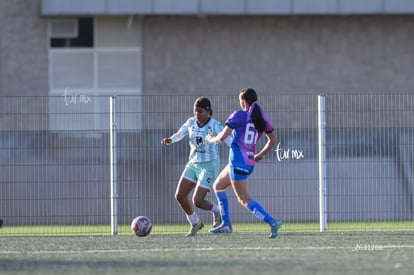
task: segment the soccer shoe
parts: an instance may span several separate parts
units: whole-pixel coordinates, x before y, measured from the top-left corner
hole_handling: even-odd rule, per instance
[[[195,236],[197,232],[203,228],[204,226],[202,222],[200,220],[198,223],[191,226],[190,231],[184,236]]]
[[[218,227],[222,222],[221,216],[220,212],[213,212],[213,228]]]
[[[232,229],[231,226],[227,225],[220,225],[216,227],[209,230],[209,232],[214,234],[227,233],[232,233]]]
[[[270,227],[270,233],[269,238],[276,238],[278,235],[278,231],[279,229],[282,225],[282,221],[278,220],[276,220],[275,223],[273,223]]]

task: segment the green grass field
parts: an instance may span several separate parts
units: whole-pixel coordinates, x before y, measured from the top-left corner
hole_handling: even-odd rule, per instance
[[[196,237],[184,237],[187,227],[172,228],[175,231],[183,229],[181,233],[166,233],[170,228],[154,227],[154,232],[147,237],[139,238],[126,231],[116,236],[106,235],[89,235],[85,233],[62,236],[6,236],[0,231],[0,274],[183,274],[335,274],[339,275],[344,274],[412,274],[414,267],[414,230],[409,230],[367,231],[347,230],[323,233],[315,232],[299,232],[289,231],[289,225],[284,228],[277,239],[268,239],[267,228],[260,228],[254,232],[248,232],[249,227],[244,228],[243,225],[235,225],[233,234],[217,235],[210,234],[204,229]]]
[[[230,235],[213,235],[202,233],[194,237],[186,237],[176,234],[153,234],[144,238],[129,236],[97,236],[19,237],[1,237],[0,262],[1,274],[204,274],[358,274],[412,274],[414,253],[414,235],[410,233],[383,233],[379,234],[357,233],[336,234],[330,233],[321,234],[317,233],[282,233],[278,239],[268,239],[267,234],[251,233],[234,233]]]
[[[84,235],[88,236],[93,235],[111,235],[111,229],[110,225],[49,225],[35,226],[31,225],[29,226],[5,226],[0,231],[0,237],[9,236],[31,236],[35,235],[42,236],[59,236],[76,235],[74,236]],[[399,221],[388,222],[385,221],[381,222],[332,222],[328,224],[328,232],[374,232],[383,231],[388,232],[403,231],[414,232],[414,221]],[[299,223],[290,222],[283,225],[281,232],[298,233],[314,233],[319,232],[319,223],[315,222],[305,222]],[[157,234],[182,234],[188,230],[188,224],[183,223],[181,224],[154,224],[152,233]],[[235,232],[264,232],[268,231],[268,227],[265,223],[258,222],[254,223],[235,223],[233,226]],[[119,235],[130,235],[130,225],[123,225],[119,225],[118,230]],[[210,227],[206,224],[205,231]]]

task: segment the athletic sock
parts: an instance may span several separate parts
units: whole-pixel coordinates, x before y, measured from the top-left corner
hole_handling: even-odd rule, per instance
[[[216,194],[217,200],[219,204],[221,216],[222,218],[222,224],[231,226],[230,218],[229,214],[229,210],[228,199],[227,195],[225,191],[217,191]]]
[[[275,222],[274,218],[268,214],[260,204],[256,201],[252,199],[248,202],[248,203],[246,207],[253,215],[262,221],[263,221],[271,225]]]
[[[219,206],[213,203],[213,208],[212,206],[211,212],[216,213],[220,211],[220,208],[218,207]]]
[[[188,222],[192,225],[199,223],[200,220],[197,214],[196,213],[195,211],[194,213],[189,215],[187,213],[186,215]]]

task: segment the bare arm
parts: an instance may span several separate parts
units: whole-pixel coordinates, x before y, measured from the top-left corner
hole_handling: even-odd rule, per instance
[[[161,145],[165,146],[178,141],[182,139],[187,135],[188,135],[188,131],[190,119],[188,119],[178,130],[178,131],[171,136],[170,137],[166,137],[161,140]]]
[[[259,153],[255,154],[254,158],[255,162],[259,162],[264,156],[266,154],[270,151],[276,142],[276,137],[273,131],[270,133],[266,133],[267,141],[266,143]]]
[[[206,140],[211,143],[215,143],[224,141],[231,133],[232,131],[232,129],[226,125],[221,132],[214,137],[210,135],[206,137]]]

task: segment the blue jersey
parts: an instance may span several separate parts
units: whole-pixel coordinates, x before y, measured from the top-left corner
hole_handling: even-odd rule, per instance
[[[226,120],[225,124],[232,129],[232,142],[230,151],[229,158],[230,163],[240,164],[244,164],[254,166],[255,164],[254,158],[255,152],[255,148],[258,140],[262,136],[263,132],[259,133],[255,128],[252,120],[250,118],[248,121],[248,111],[239,110],[232,113],[228,119]],[[269,133],[273,132],[273,127],[271,123],[265,117],[266,123],[266,127],[264,132]]]

